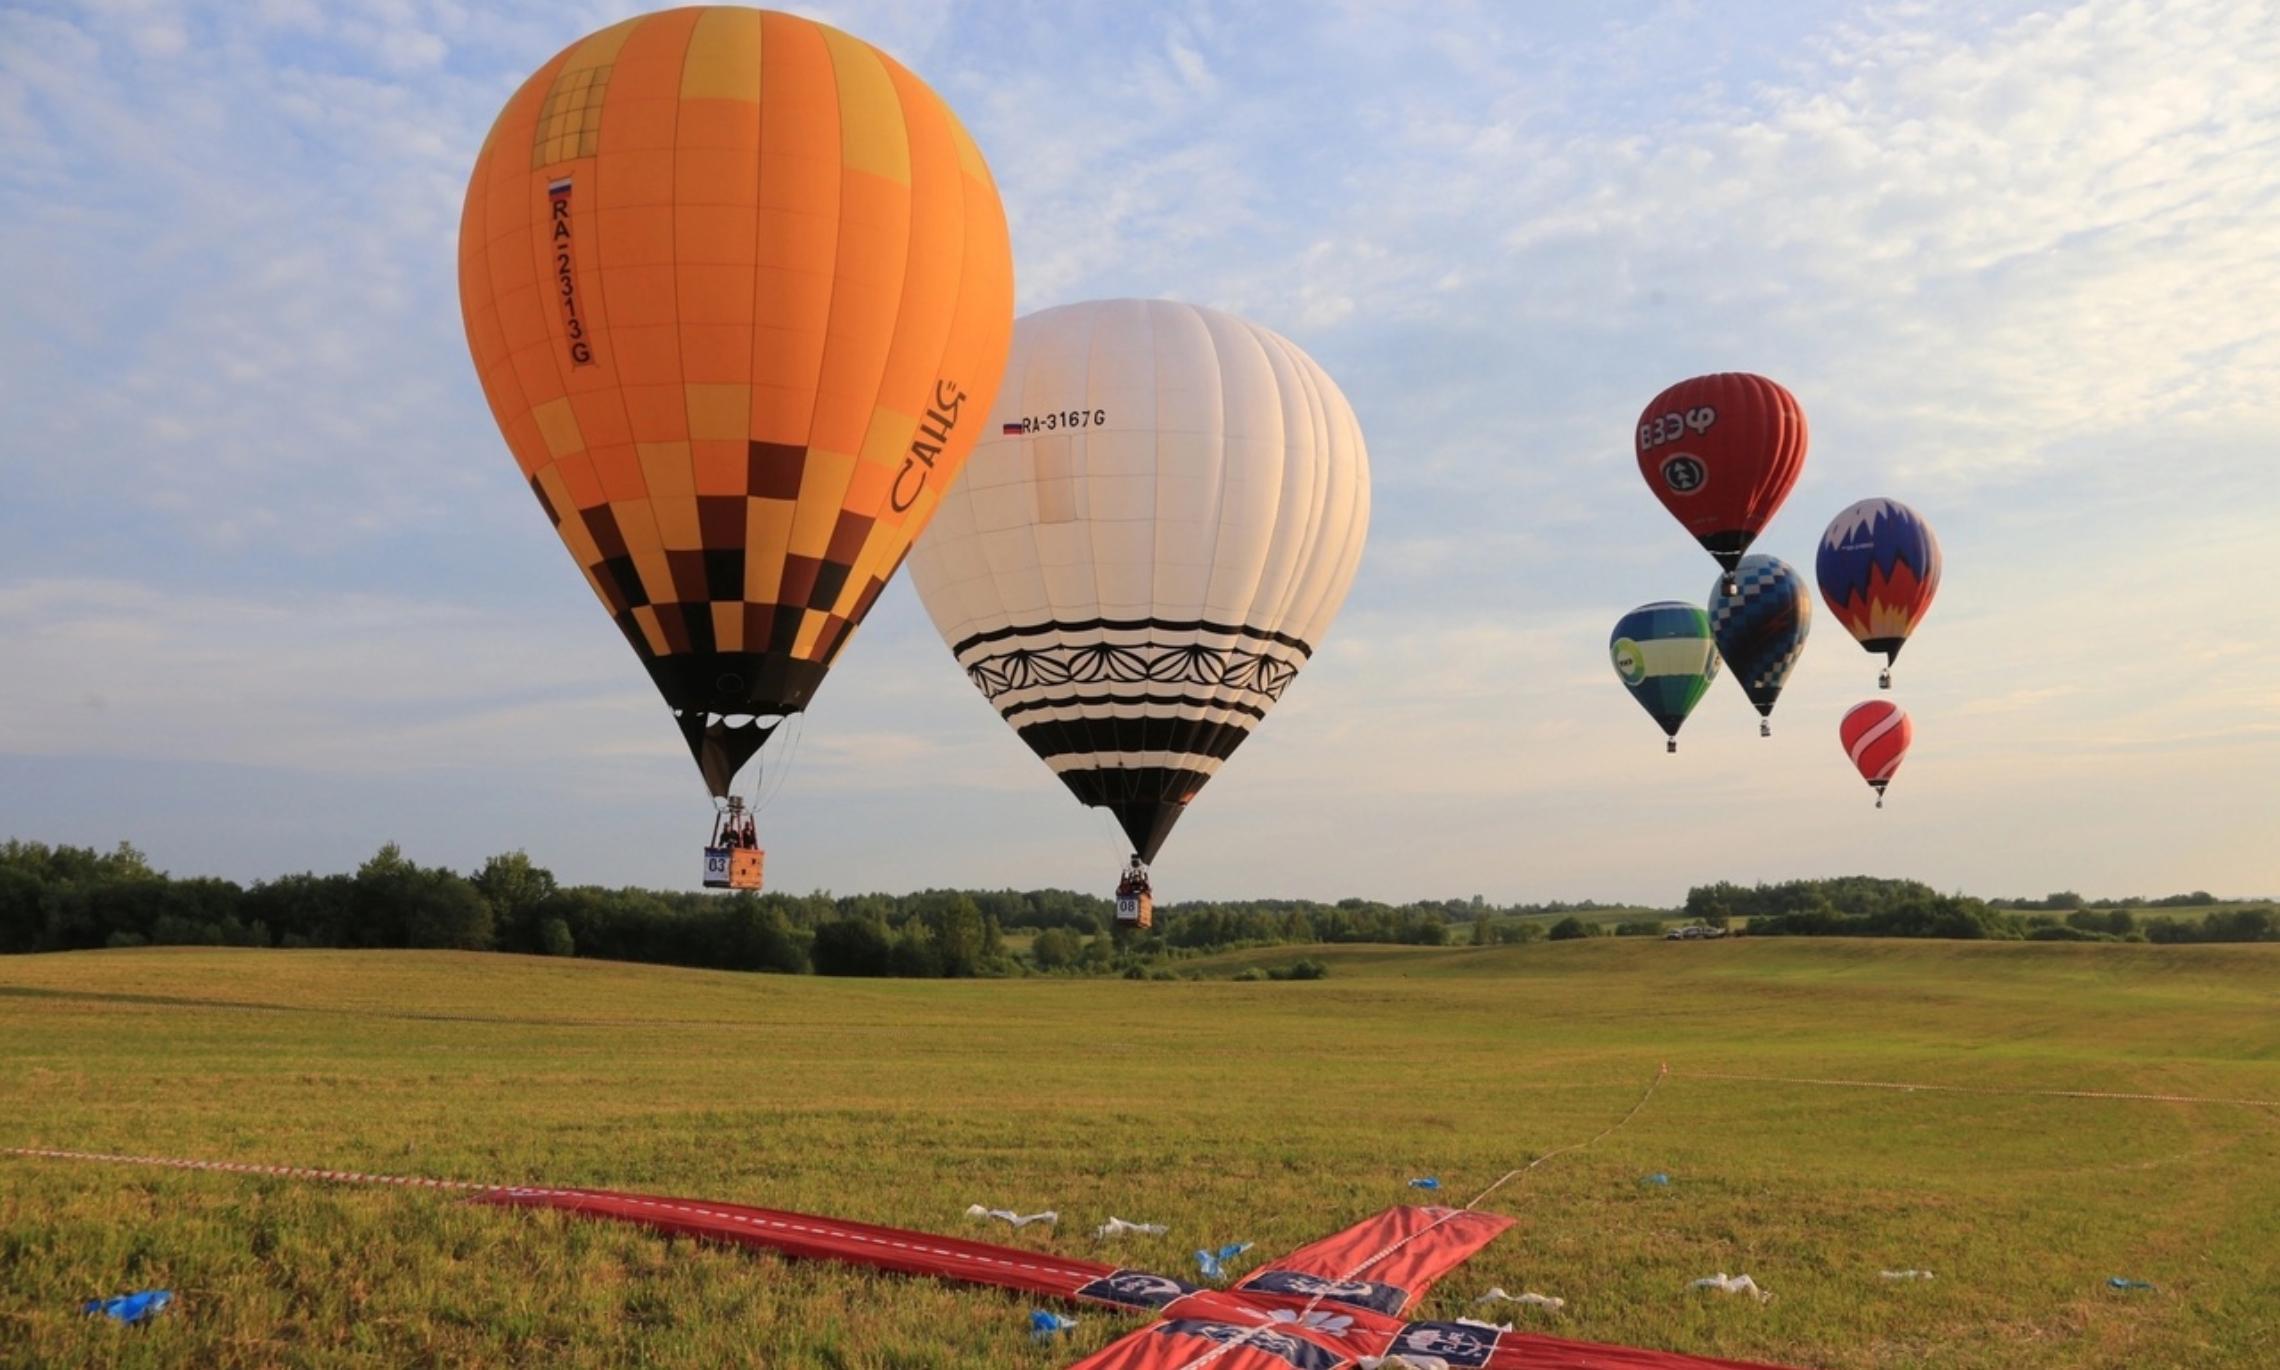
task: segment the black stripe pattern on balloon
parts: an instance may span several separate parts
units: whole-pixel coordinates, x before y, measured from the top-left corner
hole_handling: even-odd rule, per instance
[[[1159,684],[1197,686],[1260,696],[1269,703],[1280,699],[1301,665],[1278,655],[1237,646],[1093,643],[1078,645],[1015,646],[966,663],[968,678],[994,703],[1005,695],[1033,689],[1110,684],[1138,685]]]

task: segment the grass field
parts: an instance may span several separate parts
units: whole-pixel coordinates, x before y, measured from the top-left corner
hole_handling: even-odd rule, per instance
[[[1415,1194],[1407,1179],[1436,1174],[1460,1200],[1512,1165],[1587,1137],[1624,1113],[1665,1060],[1673,1074],[1629,1127],[1514,1182],[1493,1203],[1520,1221],[1426,1304],[1446,1316],[1492,1284],[1565,1296],[1564,1313],[1497,1312],[1564,1335],[1823,1366],[2269,1366],[2280,1341],[2280,1112],[2257,1107],[1845,1089],[1712,1078],[1714,1072],[2280,1099],[2280,948],[1770,940],[1682,945],[1628,938],[1495,949],[1305,948],[1333,965],[1319,983],[851,982],[457,954],[143,950],[0,959],[0,1142],[652,1190],[967,1233],[967,1203],[1062,1211],[1062,1226],[1009,1239],[1084,1254],[1107,1215],[1171,1223],[1172,1235],[1116,1248],[1131,1263],[1192,1275],[1194,1247],[1250,1239],[1264,1258]],[[1094,1312],[1056,1346],[1030,1345],[1023,1302],[998,1294],[671,1244],[635,1231],[475,1208],[430,1194],[0,1158],[0,1364],[1059,1366],[1133,1323]],[[146,1329],[79,1317],[80,1299],[146,1287],[175,1288],[181,1302]],[[1683,1289],[1716,1270],[1751,1273],[1778,1298],[1763,1305]],[[1221,970],[1296,959],[1287,948],[1226,957]],[[1932,1268],[1932,1283],[1886,1284],[1879,1269]],[[2115,1274],[2152,1281],[2151,1294],[2108,1290]]]

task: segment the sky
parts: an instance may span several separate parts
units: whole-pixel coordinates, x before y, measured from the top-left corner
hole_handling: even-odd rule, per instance
[[[1982,894],[2280,893],[2280,250],[2280,13],[2262,0],[2068,4],[942,3],[854,0],[801,9],[890,51],[954,104],[989,158],[1011,220],[1020,312],[1107,295],[1171,297],[1226,309],[1289,335],[1340,381],[1368,435],[1375,503],[1368,550],[1343,613],[1275,712],[1196,801],[1156,867],[1160,896],[1680,900],[1690,884],[1868,872]],[[456,225],[469,166],[499,105],[551,53],[637,6],[544,2],[7,0],[0,21],[0,836],[142,848],[164,869],[241,879],[350,868],[391,838],[416,860],[465,869],[519,847],[569,882],[692,887],[710,807],[672,721],[519,480],[468,363],[455,290]],[[1650,497],[1630,453],[1633,419],[1667,383],[1718,369],[1771,374],[1801,397],[1813,434],[1803,479],[1757,546],[1806,567],[1827,518],[1868,495],[1905,499],[1939,530],[1947,576],[1895,679],[1917,739],[1881,813],[1836,744],[1836,718],[1875,690],[1876,665],[1824,611],[1766,738],[1723,678],[1668,755],[1607,664],[1608,628],[1638,602],[1706,597],[1716,568]],[[906,583],[894,584],[846,651],[768,780],[769,881],[778,888],[1108,887],[1124,850],[1107,816],[1082,810],[964,680]]]

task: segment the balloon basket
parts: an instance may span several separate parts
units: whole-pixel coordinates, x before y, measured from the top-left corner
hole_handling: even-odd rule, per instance
[[[1770,737],[1771,733],[1769,720],[1765,720],[1761,719],[1760,732],[1760,737]]]
[[[1891,670],[1888,668],[1880,673],[1879,682],[1879,688],[1889,690],[1891,687]]]
[[[1674,754],[1677,750],[1677,746],[1675,738],[1666,740],[1666,754]]]

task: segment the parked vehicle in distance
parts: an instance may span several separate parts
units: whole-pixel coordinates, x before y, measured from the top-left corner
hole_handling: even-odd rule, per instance
[[[1670,930],[1664,934],[1665,940],[1704,940],[1727,937],[1727,930],[1705,925],[1690,925]]]

